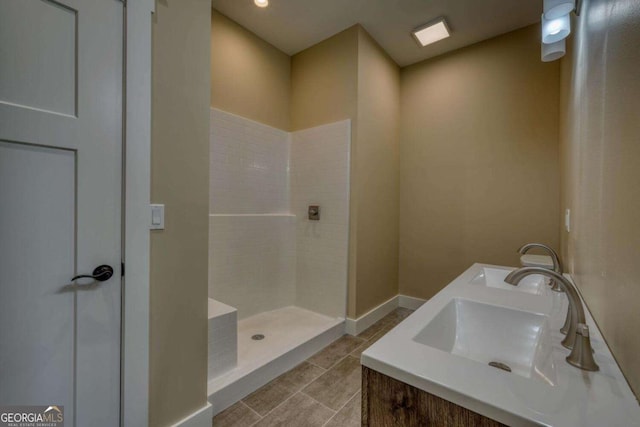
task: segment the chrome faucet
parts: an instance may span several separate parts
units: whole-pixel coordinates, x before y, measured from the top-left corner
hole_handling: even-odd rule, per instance
[[[572,350],[566,359],[568,363],[581,369],[589,371],[598,371],[599,368],[593,357],[589,334],[589,329],[587,325],[583,306],[577,291],[573,284],[560,274],[554,271],[538,267],[524,267],[513,271],[505,278],[505,282],[515,286],[525,277],[534,274],[540,274],[555,280],[563,289],[568,297],[571,319],[568,332],[561,344],[566,347]]]
[[[544,250],[549,253],[552,259],[553,263],[553,271],[561,275],[563,274],[563,270],[561,262],[558,255],[555,250],[548,246],[544,244],[538,243],[530,243],[524,245],[518,249],[519,253],[525,255],[531,248],[539,248]],[[556,281],[552,279],[551,282],[551,290],[558,292],[562,292],[562,289]]]

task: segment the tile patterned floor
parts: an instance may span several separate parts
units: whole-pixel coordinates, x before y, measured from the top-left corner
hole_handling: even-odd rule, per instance
[[[280,376],[213,418],[213,427],[246,427],[250,426],[263,427],[281,426],[286,427],[360,427],[361,389],[361,375],[360,354],[410,314],[411,310],[399,308],[394,311],[356,337],[345,335],[311,357],[306,361]]]

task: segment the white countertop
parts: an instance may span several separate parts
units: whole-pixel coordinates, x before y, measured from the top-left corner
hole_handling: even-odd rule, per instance
[[[625,427],[640,426],[640,407],[589,313],[585,310],[596,361],[600,368],[598,372],[587,372],[569,365],[564,359],[571,352],[560,345],[564,336],[559,331],[565,320],[567,301],[565,294],[546,290],[540,295],[536,295],[469,284],[485,267],[508,269],[514,268],[475,264],[363,353],[361,360],[364,366],[510,426],[607,427]],[[551,356],[555,367],[555,377],[552,384],[499,370],[479,362],[418,343],[414,339],[437,314],[455,297],[497,306],[501,306],[548,316],[553,347]]]

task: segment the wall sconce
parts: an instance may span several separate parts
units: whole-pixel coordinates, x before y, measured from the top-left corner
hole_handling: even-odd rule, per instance
[[[541,59],[544,63],[556,60],[564,56],[566,52],[566,38],[571,34],[571,22],[570,13],[576,9],[575,0],[544,0],[543,7],[543,13],[541,17],[542,36]]]
[[[558,59],[564,56],[566,52],[566,43],[565,38],[557,42],[549,44],[542,43],[541,48],[541,58],[543,62],[550,62]]]
[[[551,44],[567,38],[571,31],[570,24],[570,18],[569,13],[553,19],[547,19],[543,13],[542,18],[542,42],[546,44]]]
[[[574,0],[544,0],[543,7],[543,12],[545,17],[550,20],[566,15],[570,14],[575,8],[575,4]]]

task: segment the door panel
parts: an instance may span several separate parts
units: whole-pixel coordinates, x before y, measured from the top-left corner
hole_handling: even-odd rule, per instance
[[[74,327],[73,316],[75,304],[74,292],[65,291],[61,284],[68,283],[69,272],[74,270],[75,256],[75,155],[74,151],[37,147],[0,141],[0,242],[0,282],[3,286],[0,301],[0,342],[2,346],[0,353],[0,401],[2,405],[22,405],[28,402],[54,402],[64,405],[68,423],[72,421],[74,385]]]
[[[76,11],[50,1],[29,1],[0,1],[0,51],[3,59],[10,58],[1,69],[3,73],[0,77],[0,101],[28,108],[34,108],[76,116]],[[21,54],[29,51],[28,55]],[[24,24],[31,21],[31,25]]]
[[[122,132],[123,5],[117,0],[0,0],[0,200],[0,333],[0,342],[14,342],[13,347],[0,346],[0,404],[41,405],[64,405],[66,425],[89,426],[115,426],[119,424],[120,378],[120,352]],[[115,275],[106,282],[77,281],[70,286],[73,275],[91,273],[95,267],[104,264],[112,265]]]

